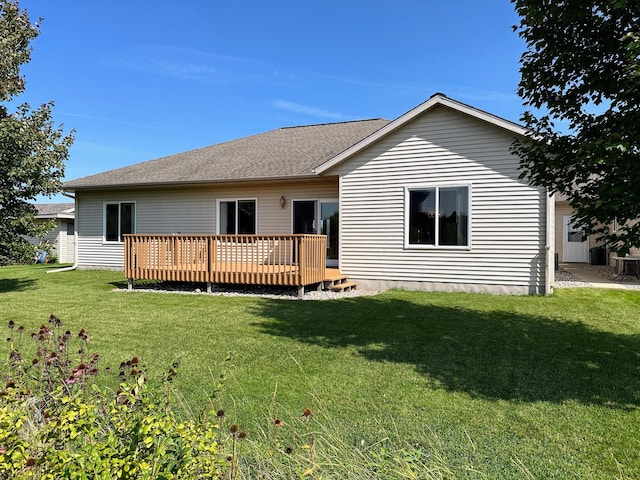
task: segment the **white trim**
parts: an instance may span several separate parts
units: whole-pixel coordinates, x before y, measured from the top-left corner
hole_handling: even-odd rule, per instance
[[[404,186],[404,249],[411,250],[447,250],[470,251],[472,247],[472,184],[461,182],[448,183],[433,183],[410,185]],[[467,197],[467,210],[468,214],[467,221],[467,245],[438,245],[440,221],[438,216],[436,216],[435,227],[434,244],[414,244],[409,242],[410,224],[410,192],[420,190],[435,189],[437,193],[435,197],[435,211],[439,212],[439,192],[441,188],[455,188],[462,187],[467,188],[468,193]]]
[[[119,207],[119,214],[120,212],[120,205],[125,204],[134,204],[133,219],[133,233],[135,234],[137,230],[137,202],[132,200],[109,200],[103,201],[102,230],[102,245],[114,245],[119,244],[123,246],[124,242],[120,241],[121,234],[120,215],[118,218],[118,240],[114,241],[110,241],[106,239],[106,211],[107,205],[112,205],[117,204]],[[77,249],[77,243],[76,245],[76,251]],[[74,228],[78,228],[74,226]],[[76,239],[78,238],[76,235]]]
[[[234,229],[236,236],[238,233],[238,209],[237,207],[238,201],[255,201],[255,217],[254,226],[255,234],[259,233],[258,232],[258,201],[257,197],[241,198],[243,197],[235,197],[231,198],[216,198],[216,234],[220,234],[220,202],[235,202],[236,208],[235,222]]]
[[[314,173],[319,175],[341,163],[404,125],[422,114],[439,105],[447,107],[506,130],[518,136],[523,136],[527,133],[525,128],[515,123],[451,99],[442,94],[434,94],[431,98],[391,122],[349,148],[320,165],[314,169]]]

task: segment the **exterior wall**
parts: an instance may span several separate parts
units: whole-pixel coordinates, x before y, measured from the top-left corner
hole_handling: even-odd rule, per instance
[[[518,179],[518,159],[509,153],[512,135],[502,129],[444,107],[436,107],[332,170],[340,176],[341,233],[340,244],[340,268],[343,273],[367,286],[397,287],[424,290],[439,290],[526,294],[545,292],[546,247],[546,193],[541,189],[529,186]],[[404,248],[405,187],[447,183],[471,183],[471,248],[467,250]]]
[[[73,237],[71,237],[71,243],[67,233],[67,222],[74,222],[70,219],[54,219],[55,227],[49,231],[45,237],[41,239],[37,238],[30,238],[28,239],[31,244],[37,247],[42,240],[49,242],[53,247],[52,254],[55,255],[60,263],[69,263],[74,261],[72,248],[73,244]],[[36,220],[37,222],[42,223],[50,220]]]
[[[75,247],[76,239],[75,241],[74,220],[66,220],[67,224],[66,243],[66,250],[64,260],[61,260],[61,263],[75,263]]]
[[[277,184],[246,184],[242,185],[180,188],[89,191],[76,191],[77,205],[76,217],[78,222],[78,263],[80,268],[120,270],[124,268],[124,258],[123,243],[103,242],[104,202],[135,202],[136,233],[159,234],[178,234],[216,233],[216,199],[253,198],[257,199],[257,234],[291,234],[291,200],[296,199],[338,198],[338,186],[336,178],[319,178],[306,182],[284,182]],[[280,199],[283,195],[286,199],[285,209],[280,206]]]
[[[563,221],[563,217],[572,215],[573,211],[569,205],[565,202],[557,202],[556,205],[555,228],[556,233],[555,238],[555,250],[558,255],[558,259],[560,263],[564,263],[564,244]]]
[[[556,232],[555,239],[556,251],[558,254],[558,258],[560,263],[564,262],[563,253],[564,242],[563,233],[563,216],[570,216],[573,214],[573,210],[566,201],[556,202],[556,216],[555,220],[556,226]],[[597,241],[596,236],[592,235],[589,238],[589,248],[603,246],[602,242]],[[632,248],[630,255],[640,255],[640,250]],[[613,252],[608,252],[612,255],[613,255]]]

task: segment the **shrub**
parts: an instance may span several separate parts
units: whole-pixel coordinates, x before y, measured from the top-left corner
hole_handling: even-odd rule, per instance
[[[202,419],[198,422],[179,420],[167,401],[156,401],[153,397],[163,397],[147,387],[143,365],[137,357],[122,363],[119,374],[122,382],[116,391],[100,386],[93,380],[98,372],[99,355],[86,353],[89,335],[82,329],[76,337],[80,345],[75,362],[71,360],[71,332],[62,330],[62,323],[53,315],[47,325],[42,325],[31,337],[36,345],[34,360],[25,363],[20,349],[24,329],[9,323],[10,332],[18,334],[18,339],[8,338],[8,374],[4,389],[0,393],[0,478],[33,479],[83,478],[166,479],[218,478],[221,464],[217,451],[217,419]]]

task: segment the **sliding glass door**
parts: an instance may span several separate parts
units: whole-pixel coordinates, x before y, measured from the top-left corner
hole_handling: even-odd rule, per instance
[[[320,204],[320,223],[321,229],[320,233],[327,236],[327,266],[336,267],[338,266],[338,252],[339,230],[339,205],[337,201],[322,201]]]
[[[337,200],[293,200],[292,205],[293,214],[292,223],[292,230],[294,234],[319,234],[327,236],[327,266],[334,267],[338,267],[339,227],[339,205]]]

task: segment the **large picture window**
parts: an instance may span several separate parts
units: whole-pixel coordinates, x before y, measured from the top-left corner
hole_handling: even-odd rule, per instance
[[[239,200],[220,200],[218,204],[218,230],[219,234],[255,234],[257,221],[256,208],[256,200],[250,199],[251,200],[241,199]]]
[[[404,240],[408,246],[459,247],[470,247],[470,238],[469,219],[470,215],[469,186],[437,186],[425,188],[407,188],[406,193],[406,224],[408,237]]]
[[[105,212],[104,237],[106,242],[124,242],[123,235],[135,233],[135,203],[131,202],[116,202],[105,204]]]

